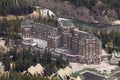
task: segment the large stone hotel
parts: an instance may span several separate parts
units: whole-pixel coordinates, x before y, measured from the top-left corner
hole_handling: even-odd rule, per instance
[[[99,64],[101,61],[101,41],[96,37],[92,34],[82,31],[78,30],[70,21],[66,21],[62,20],[58,22],[61,24],[57,27],[54,27],[38,23],[34,22],[31,20],[26,19],[22,21],[21,26],[21,34],[23,39],[23,43],[27,45],[37,45],[42,48],[46,48],[52,52],[53,57],[58,57],[56,56],[62,55],[65,60],[76,62],[91,64]]]

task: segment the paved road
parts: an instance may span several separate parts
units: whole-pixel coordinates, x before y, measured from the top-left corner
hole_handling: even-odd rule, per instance
[[[87,72],[82,74],[84,76],[84,80],[107,80],[105,78],[97,75],[92,74],[92,73]]]

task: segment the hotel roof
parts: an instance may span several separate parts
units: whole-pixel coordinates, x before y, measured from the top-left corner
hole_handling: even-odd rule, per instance
[[[31,27],[31,25],[35,22],[31,19],[24,19],[21,23],[22,26],[20,27]]]

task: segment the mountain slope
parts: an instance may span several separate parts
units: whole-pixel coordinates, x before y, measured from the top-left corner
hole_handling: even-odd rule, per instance
[[[118,14],[119,16],[118,9],[119,11],[119,6],[115,6],[114,3],[115,5],[115,1],[113,4],[112,2],[114,1],[112,0],[110,0],[110,2],[107,2],[107,0],[100,0],[102,1],[98,0],[36,0],[35,3],[40,6],[50,9],[58,15],[58,16],[63,17],[75,19],[86,21],[95,22],[111,24],[112,22],[113,21],[119,19],[119,18]],[[84,1],[91,1],[91,2],[87,2],[87,3]],[[117,1],[120,2],[117,0],[113,0],[116,1],[117,3]],[[96,2],[93,3],[93,1],[94,1]],[[33,1],[35,0],[30,0]],[[111,3],[112,3],[111,5],[110,3]]]

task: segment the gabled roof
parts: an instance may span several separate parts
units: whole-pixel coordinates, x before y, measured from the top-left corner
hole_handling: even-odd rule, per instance
[[[67,67],[63,69],[62,68],[57,72],[57,76],[58,74],[60,78],[65,79],[65,77],[70,75],[70,73],[71,75],[73,71],[72,68],[71,69],[68,65]]]
[[[32,66],[29,68],[28,69],[28,73],[29,73],[34,76],[35,75],[39,74],[40,75],[44,74],[43,73],[44,68],[40,65],[42,64],[37,64],[36,66]]]

